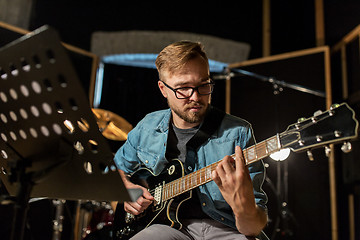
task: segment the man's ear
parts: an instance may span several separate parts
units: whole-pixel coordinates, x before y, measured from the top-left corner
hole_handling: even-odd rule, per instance
[[[162,84],[164,83],[159,80],[158,82],[158,86],[162,94],[166,99],[167,97],[167,92],[164,90],[165,86],[166,85]]]

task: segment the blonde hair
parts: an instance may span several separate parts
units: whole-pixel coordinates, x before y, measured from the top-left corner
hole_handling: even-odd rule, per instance
[[[205,52],[202,44],[198,42],[185,41],[176,42],[171,44],[166,47],[161,51],[156,59],[155,64],[157,69],[159,73],[159,78],[164,81],[164,74],[169,72],[170,76],[177,72],[189,61],[198,57],[204,58],[208,66],[208,59]]]

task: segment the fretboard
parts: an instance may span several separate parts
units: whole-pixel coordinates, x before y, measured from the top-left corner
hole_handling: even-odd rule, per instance
[[[162,195],[162,200],[165,201],[173,198],[195,188],[211,181],[212,181],[211,174],[221,160],[196,171],[175,180],[164,185]],[[245,159],[246,165],[253,163],[266,157],[275,152],[280,151],[281,147],[278,134],[272,137],[252,146],[247,148],[243,150],[243,154]],[[235,158],[235,153],[231,157]]]

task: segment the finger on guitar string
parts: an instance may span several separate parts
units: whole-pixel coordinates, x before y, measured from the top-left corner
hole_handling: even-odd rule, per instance
[[[235,171],[235,167],[234,163],[235,159],[233,157],[229,156],[228,156],[224,158],[220,165],[222,166],[225,172],[225,174],[230,173],[234,171]]]
[[[141,208],[146,209],[153,201],[154,200],[150,200],[146,198],[143,196],[142,196],[138,198],[136,202]]]
[[[144,191],[142,196],[141,196],[134,202],[128,202],[126,203],[128,204],[124,205],[125,211],[126,211],[135,215],[137,215],[141,213],[151,205],[154,199],[152,195],[146,190],[147,191]]]
[[[142,213],[146,208],[141,206],[136,202],[124,202],[124,209],[125,211],[134,215],[138,215]]]
[[[246,165],[245,160],[242,149],[241,150],[240,146],[236,146],[235,149],[235,159],[234,157],[235,162],[235,166],[236,168],[238,167],[242,168]]]
[[[230,156],[225,156],[222,161],[218,164],[215,170],[222,181],[226,179],[227,175],[228,175],[235,171],[235,169],[232,163],[233,162],[233,158]]]
[[[230,156],[225,156],[223,160],[220,162],[219,163],[215,169],[215,170],[212,171],[212,175],[211,176],[213,181],[221,188],[223,183],[223,179],[225,179],[226,173],[227,171],[231,171],[230,170],[229,166],[224,166],[224,162],[227,161],[229,161]]]
[[[222,183],[220,178],[216,170],[213,170],[211,174],[211,177],[214,182],[220,187],[221,187]]]
[[[242,149],[241,150],[240,146],[236,146],[235,149],[235,166],[238,172],[237,173],[242,175],[240,176],[247,176],[245,177],[250,178],[249,173],[249,169],[247,167],[245,157],[244,157]]]
[[[148,189],[143,189],[143,193],[142,197],[148,200],[153,201],[154,199],[155,198],[151,195],[153,194],[149,192]]]

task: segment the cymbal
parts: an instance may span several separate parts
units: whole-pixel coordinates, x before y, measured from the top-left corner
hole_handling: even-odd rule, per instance
[[[105,137],[111,140],[122,141],[126,140],[127,138],[127,134],[131,131],[132,127],[132,125],[123,118],[116,114],[112,112],[107,110],[101,109],[92,108],[92,110],[95,116],[100,131],[103,135]]]

